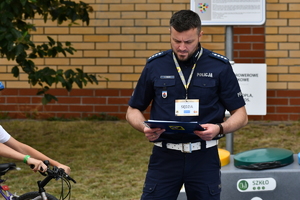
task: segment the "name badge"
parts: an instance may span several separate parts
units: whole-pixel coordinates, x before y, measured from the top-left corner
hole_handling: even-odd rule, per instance
[[[182,99],[180,100],[175,100],[175,116],[199,116],[199,99]]]

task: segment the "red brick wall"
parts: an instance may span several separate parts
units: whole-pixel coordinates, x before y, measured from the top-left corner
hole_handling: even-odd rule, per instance
[[[265,27],[263,26],[236,26],[238,27],[234,27],[234,48],[233,46],[234,52],[234,61],[237,63],[265,63]]]
[[[124,119],[128,101],[132,93],[132,89],[74,89],[70,92],[68,92],[64,89],[52,89],[50,93],[57,97],[59,101],[50,103],[45,106],[41,104],[41,97],[36,95],[37,89],[6,89],[0,92],[0,116],[8,115],[12,118],[48,118],[52,117],[69,118],[81,118],[100,114],[104,113]]]
[[[96,115],[103,113],[117,117],[121,119],[125,119],[128,101],[132,93],[133,89],[83,89],[85,90],[75,89],[69,92],[63,89],[53,89],[51,94],[56,95],[60,102],[51,103],[45,106],[41,105],[41,97],[35,95],[36,91],[35,89],[4,89],[0,94],[0,115],[8,114],[12,118],[48,118],[52,117],[69,118],[81,118]],[[250,120],[268,120],[283,121],[290,120],[295,121],[300,119],[300,94],[299,90],[268,90],[267,95],[267,116],[249,116]],[[149,118],[149,109],[145,112],[146,118]]]
[[[263,117],[254,117],[254,116],[250,119],[261,119],[268,120],[283,121],[290,120],[295,121],[300,119],[300,91],[298,90],[268,90],[267,95],[267,115]]]

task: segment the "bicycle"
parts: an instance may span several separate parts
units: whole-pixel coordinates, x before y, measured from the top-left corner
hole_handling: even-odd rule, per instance
[[[70,200],[71,192],[71,185],[70,181],[71,181],[75,183],[77,182],[69,176],[63,169],[55,167],[55,165],[52,169],[49,167],[49,163],[48,161],[44,161],[47,167],[47,171],[45,173],[41,172],[39,173],[46,177],[42,180],[37,181],[39,191],[29,192],[19,196],[15,194],[13,194],[9,191],[9,187],[6,185],[2,185],[6,180],[1,178],[1,176],[6,174],[8,171],[17,169],[15,163],[10,163],[0,164],[0,193],[4,198],[6,200],[58,200],[57,198],[50,194],[46,193],[44,187],[53,179],[59,180],[60,178],[62,181],[62,187],[60,199],[65,200],[68,196]],[[64,194],[64,189],[63,185],[64,181],[67,184],[68,188],[68,192],[65,196]]]

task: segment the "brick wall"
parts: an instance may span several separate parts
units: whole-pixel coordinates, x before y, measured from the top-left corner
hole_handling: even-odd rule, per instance
[[[22,74],[18,79],[14,78],[10,72],[15,63],[4,59],[0,59],[0,80],[4,82],[7,89],[1,92],[0,100],[1,104],[0,113],[8,113],[15,118],[20,118],[28,116],[47,117],[51,116],[80,117],[104,112],[113,115],[124,118],[128,100],[147,58],[153,54],[170,48],[168,26],[169,19],[174,11],[190,8],[189,0],[84,0],[94,7],[94,12],[90,14],[91,20],[90,26],[75,26],[69,27],[65,24],[59,26],[54,22],[44,23],[42,19],[36,18],[31,22],[37,25],[37,31],[33,33],[33,40],[39,43],[47,41],[47,35],[62,42],[70,41],[77,50],[75,54],[67,57],[59,56],[58,58],[40,59],[35,60],[36,65],[40,67],[48,66],[57,69],[80,68],[89,73],[95,73],[101,76],[99,85],[89,85],[84,89],[80,90],[75,87],[70,93],[58,86],[54,87],[50,91],[59,98],[59,102],[54,102],[42,107],[40,102],[41,97],[35,95],[38,88],[28,85],[26,75]],[[267,0],[266,11],[266,24],[262,26],[234,26],[234,61],[238,63],[267,63],[267,79],[268,97],[267,101],[268,107],[266,116],[251,116],[250,119],[265,120],[299,120],[300,96],[300,27],[300,3],[296,0]],[[203,26],[204,36],[202,42],[204,47],[225,55],[225,26],[220,26]]]
[[[51,103],[45,106],[41,104],[41,97],[35,95],[36,91],[32,89],[9,89],[6,89],[0,92],[0,99],[1,107],[0,118],[7,115],[12,118],[50,118],[54,117],[67,118],[79,118],[90,117],[104,113],[113,116],[120,118],[124,118],[124,114],[127,108],[127,104],[129,97],[132,93],[132,89],[84,89],[82,90],[76,89],[69,92],[63,89],[53,89],[51,93],[59,99],[59,102]]]

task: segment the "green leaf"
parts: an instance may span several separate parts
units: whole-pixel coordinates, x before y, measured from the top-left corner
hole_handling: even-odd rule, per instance
[[[11,0],[5,0],[6,3],[9,4],[13,1]]]
[[[6,32],[7,30],[7,28],[5,27],[0,27],[0,33]]]
[[[74,81],[70,80],[69,81],[65,83],[65,86],[68,91],[71,91],[72,90],[72,86],[73,82]]]
[[[13,50],[14,49],[14,45],[13,41],[9,40],[8,42],[7,40],[7,46],[6,44],[7,48],[7,49],[9,52]]]
[[[56,83],[60,82],[61,83],[64,88],[66,84],[66,80],[62,77],[64,76],[56,76]]]
[[[43,105],[45,105],[53,100],[58,101],[58,99],[54,96],[50,94],[44,94],[44,98],[43,96],[42,101]]]
[[[11,72],[12,72],[14,77],[18,77],[19,75],[19,67],[17,66],[15,66],[13,67]]]
[[[42,98],[42,103],[43,105],[47,105],[49,103],[45,97]]]
[[[49,36],[47,36],[47,37],[49,41],[49,45],[51,46],[55,45],[55,40],[53,39]]]
[[[50,48],[49,47],[47,44],[44,44],[40,46],[46,51]]]
[[[81,81],[77,79],[75,79],[75,83],[76,83],[78,87],[82,89],[83,86]]]
[[[74,54],[72,50],[70,49],[65,49],[65,51],[66,51],[72,55]]]
[[[50,86],[52,86],[53,82],[55,82],[55,79],[53,77],[49,76],[45,76],[45,82]]]
[[[79,72],[78,73],[82,74],[83,72],[83,70],[79,68],[77,68],[75,69]]]
[[[10,30],[10,31],[16,39],[22,37],[22,33],[19,31],[13,28],[11,29]]]
[[[63,75],[63,70],[62,69],[58,69],[56,72],[57,75]]]
[[[65,74],[66,78],[68,79],[75,74],[73,70],[71,69],[67,70],[66,70],[64,74]]]
[[[41,95],[45,93],[44,92],[43,90],[39,90],[37,93],[37,95]]]
[[[44,58],[45,54],[46,53],[42,50],[38,50],[37,52],[40,58]]]
[[[25,7],[25,5],[27,1],[28,0],[20,0],[20,1],[23,7],[24,5]]]
[[[19,44],[14,48],[16,49],[15,52],[16,56],[20,55],[23,51],[24,53],[24,48],[23,44]]]

